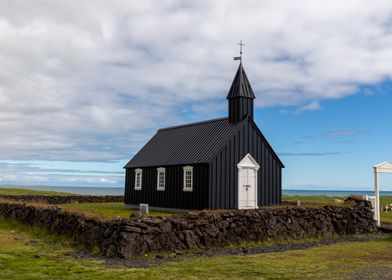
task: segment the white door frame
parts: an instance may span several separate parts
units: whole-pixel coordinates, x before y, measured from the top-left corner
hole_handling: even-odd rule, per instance
[[[258,195],[257,197],[258,191],[258,178],[257,174],[260,167],[260,166],[256,161],[251,155],[249,152],[237,165],[238,171],[237,170],[238,178],[238,182],[237,197],[238,195],[237,201],[237,205],[238,209],[244,209],[244,208],[240,208],[240,174],[241,170],[247,168],[254,169],[255,171],[255,184],[254,188],[255,194],[255,199],[256,203],[255,208],[256,210],[258,207]],[[249,209],[250,208],[245,208],[247,209]]]

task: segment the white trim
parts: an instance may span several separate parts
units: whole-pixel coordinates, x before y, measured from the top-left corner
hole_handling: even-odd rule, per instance
[[[379,164],[378,164],[373,167],[374,173],[374,184],[375,198],[374,213],[374,217],[376,221],[378,226],[380,226],[381,222],[380,217],[380,208],[379,187],[379,173],[387,173],[392,174],[392,162],[384,162]]]
[[[238,171],[238,188],[237,193],[238,191],[237,197],[238,195],[237,201],[237,205],[238,209],[251,209],[249,208],[240,208],[240,193],[239,195],[240,189],[240,182],[241,184],[240,174],[241,170],[247,168],[254,169],[255,171],[255,184],[254,188],[255,202],[256,204],[254,209],[258,209],[258,171],[260,167],[260,166],[256,161],[251,155],[249,152],[237,165]]]
[[[256,161],[251,155],[249,152],[237,165],[237,167],[246,167],[255,168],[257,171],[260,167],[260,166]]]
[[[374,167],[378,173],[392,173],[392,163],[390,162],[384,162],[379,164],[374,166]]]
[[[142,190],[142,169],[135,169],[135,182],[134,189],[137,190]],[[137,180],[139,173],[140,175],[140,186],[137,185]]]
[[[165,185],[166,175],[165,168],[161,167],[159,168],[157,168],[157,191],[165,191]],[[159,182],[159,176],[162,171],[163,173],[163,187],[160,187]]]
[[[194,191],[193,190],[193,167],[191,166],[184,166],[183,169],[183,191],[190,192]],[[191,177],[190,188],[188,187],[186,187],[186,175],[190,170],[191,174],[190,172]]]

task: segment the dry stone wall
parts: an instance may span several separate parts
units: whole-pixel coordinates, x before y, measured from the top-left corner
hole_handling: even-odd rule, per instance
[[[357,201],[350,206],[298,207],[269,207],[253,210],[200,211],[167,217],[154,217],[134,218],[103,222],[63,211],[56,207],[51,207],[45,209],[18,203],[0,202],[0,216],[15,219],[23,223],[43,227],[53,232],[70,235],[77,242],[83,243],[89,246],[98,245],[103,254],[107,257],[128,259],[151,252],[156,253],[164,251],[173,252],[180,250],[221,246],[248,241],[277,240],[288,239],[300,239],[308,237],[328,237],[334,234],[342,235],[371,233],[377,230],[373,217],[370,203],[366,201]]]
[[[151,252],[170,251],[228,245],[245,241],[279,240],[286,239],[300,239],[308,237],[330,237],[331,235],[364,234],[373,232],[377,230],[373,218],[370,203],[362,201],[353,206],[347,206],[303,207],[287,207],[263,208],[258,210],[210,211],[195,212],[180,216],[147,218],[113,222],[104,233],[104,254],[113,257],[129,258]]]
[[[78,214],[65,211],[56,206],[45,207],[41,207],[14,202],[4,202],[0,202],[0,217],[16,220],[24,224],[35,226],[47,229],[50,233],[62,234],[70,236],[77,243],[84,244],[89,247],[102,244],[103,238],[103,233],[108,224],[95,219],[86,217]]]

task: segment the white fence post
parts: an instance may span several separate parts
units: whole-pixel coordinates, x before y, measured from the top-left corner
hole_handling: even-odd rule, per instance
[[[376,198],[375,207],[375,214],[376,218],[377,226],[380,226],[380,207],[379,192],[378,175],[377,167],[374,167],[374,180],[375,194]]]

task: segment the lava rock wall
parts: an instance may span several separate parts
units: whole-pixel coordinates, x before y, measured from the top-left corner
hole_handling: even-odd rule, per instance
[[[19,203],[0,202],[0,216],[17,220],[23,223],[46,228],[51,232],[70,235],[76,242],[84,243],[88,246],[97,245],[105,257],[130,259],[148,253],[169,252],[176,252],[182,250],[223,246],[249,241],[300,239],[311,237],[329,237],[333,235],[365,234],[377,231],[370,202],[365,201],[357,201],[349,206],[298,207],[267,207],[255,210],[196,211],[184,214],[165,217],[149,217],[115,220],[104,222],[73,213],[66,212],[56,207],[43,208]]]

